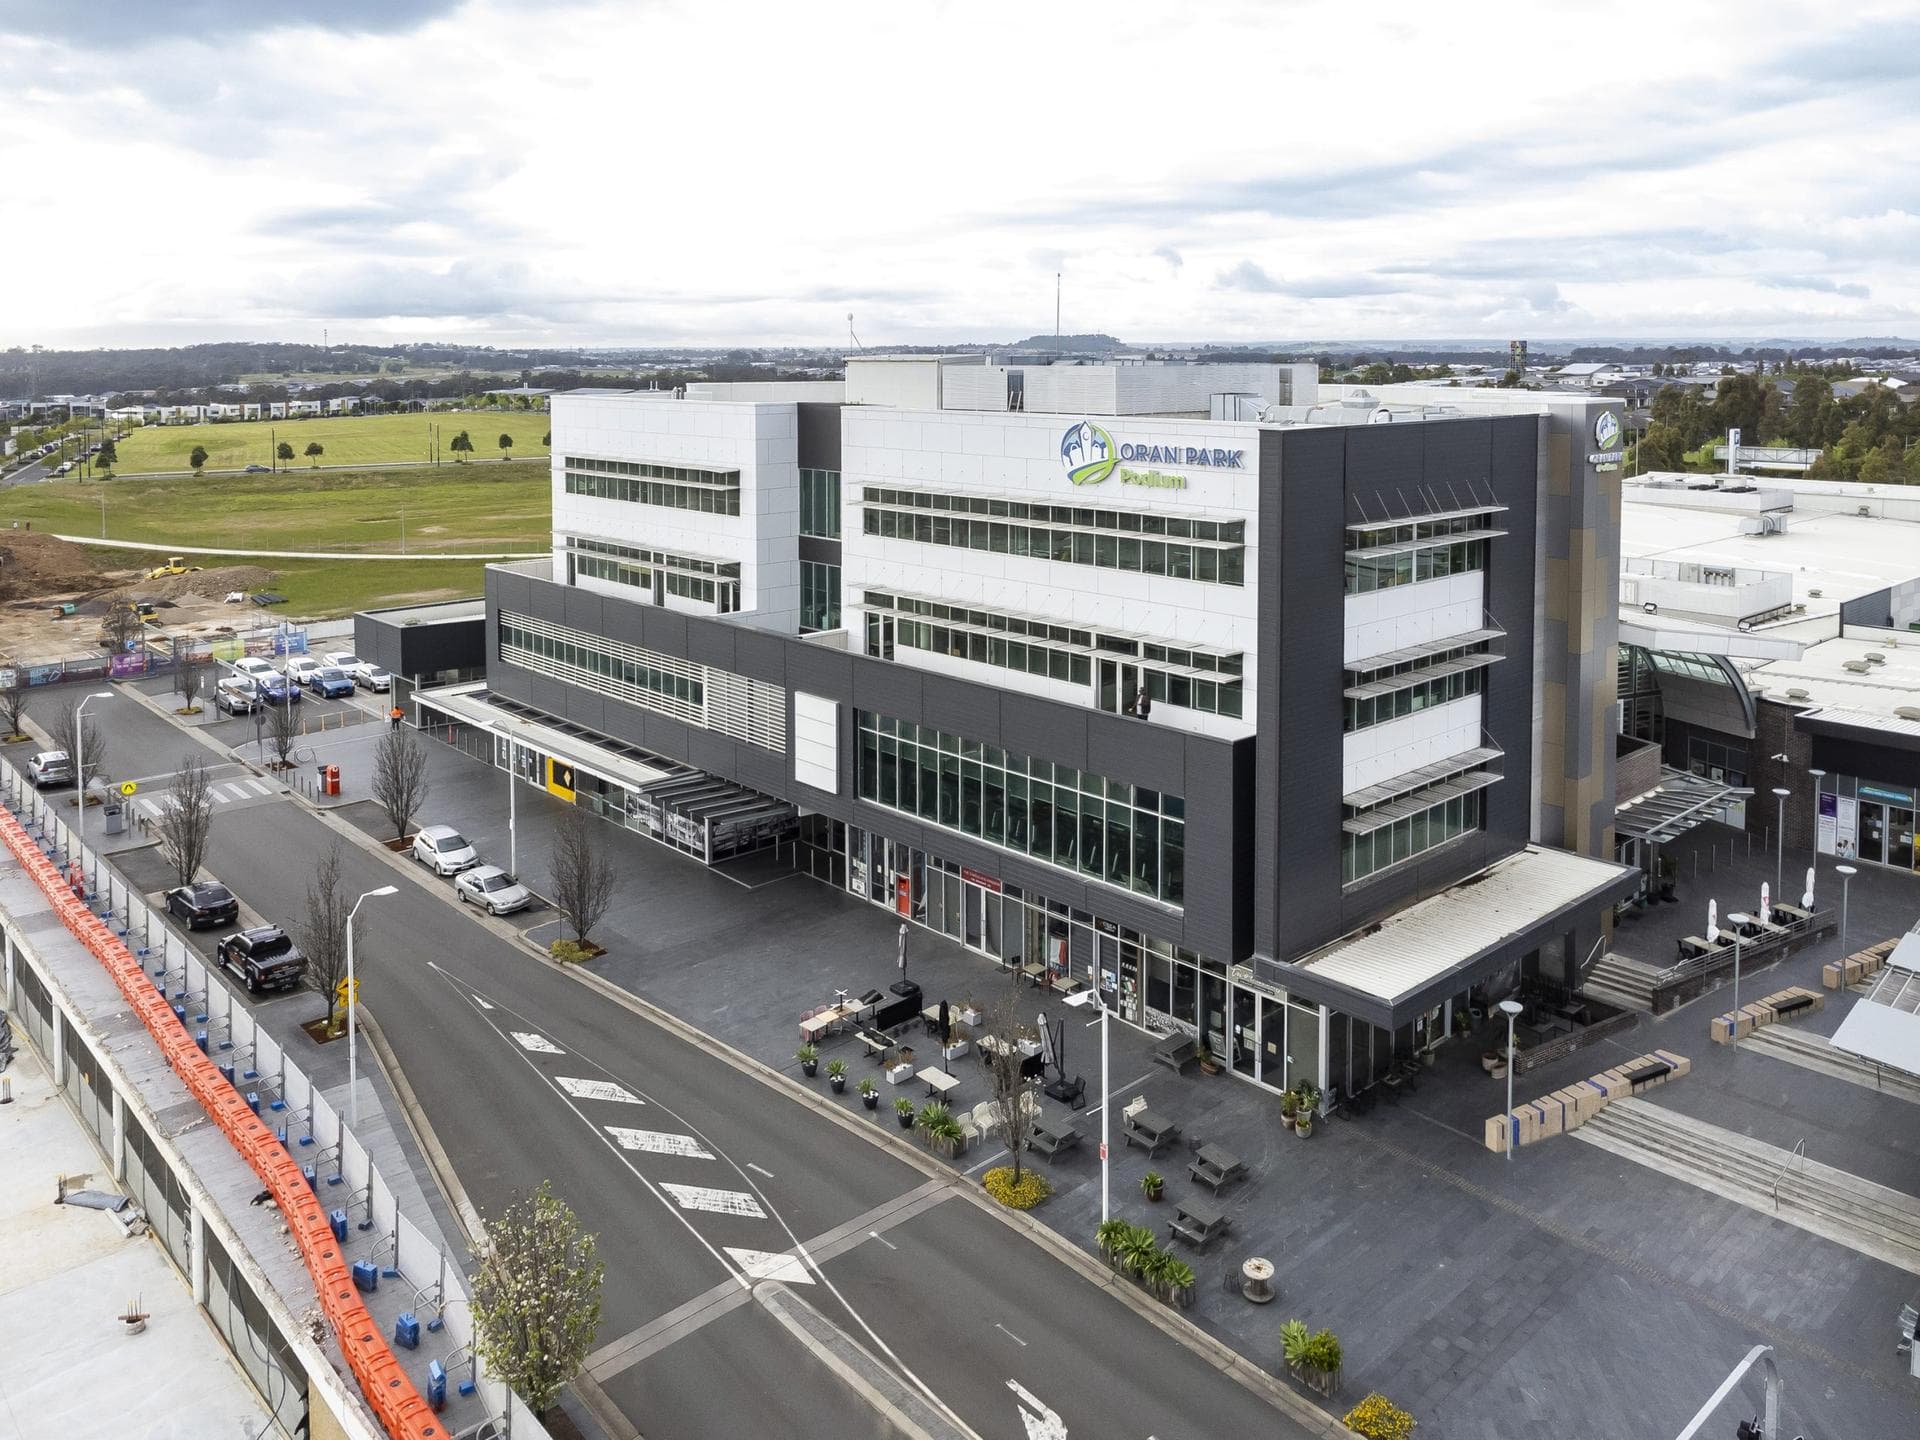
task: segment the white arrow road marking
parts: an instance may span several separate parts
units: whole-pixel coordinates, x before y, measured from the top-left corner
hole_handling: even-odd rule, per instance
[[[744,1248],[725,1247],[727,1254],[735,1260],[749,1277],[793,1283],[814,1284],[814,1279],[796,1257]]]
[[[765,1212],[751,1193],[693,1186],[680,1185],[662,1182],[660,1188],[673,1198],[682,1209],[698,1210],[761,1219],[766,1218]]]
[[[527,1051],[560,1055],[566,1052],[536,1032],[511,1031],[512,1037]]]
[[[492,1004],[477,995],[471,997],[478,1006],[484,1010],[490,1011],[495,1008]]]
[[[1067,1440],[1068,1432],[1061,1417],[1014,1380],[1009,1379],[1006,1384],[1018,1397],[1020,1415],[1025,1427],[1027,1440]]]
[[[555,1082],[574,1098],[615,1102],[638,1105],[645,1103],[621,1085],[608,1081],[560,1076],[555,1076]]]
[[[712,1154],[690,1136],[608,1126],[604,1128],[623,1149],[648,1153],[681,1156],[687,1158],[712,1159]]]

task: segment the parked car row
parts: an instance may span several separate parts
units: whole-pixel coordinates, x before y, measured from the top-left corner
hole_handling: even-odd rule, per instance
[[[252,995],[299,988],[309,963],[285,931],[278,926],[264,925],[240,929],[220,939],[215,949],[215,964],[238,978]],[[167,914],[182,921],[190,931],[238,926],[239,903],[228,887],[217,882],[203,881],[177,887],[165,893]]]
[[[250,713],[264,703],[282,704],[300,700],[306,692],[327,699],[349,698],[359,687],[380,694],[391,690],[391,674],[349,652],[331,652],[321,657],[290,656],[281,669],[263,657],[245,657],[232,663],[232,673],[220,680],[215,697],[216,709],[235,715]]]
[[[453,876],[455,893],[462,904],[474,904],[497,916],[527,908],[533,898],[525,886],[499,866],[481,863],[475,847],[452,826],[428,824],[416,832],[411,851],[413,858],[440,876]]]

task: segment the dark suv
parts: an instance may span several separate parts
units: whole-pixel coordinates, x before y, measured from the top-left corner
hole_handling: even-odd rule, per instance
[[[190,929],[213,928],[238,923],[238,901],[227,887],[215,882],[196,882],[167,891],[165,899],[168,913],[184,921]]]
[[[307,968],[307,961],[283,930],[274,926],[262,926],[242,930],[222,940],[216,950],[217,962],[244,982],[250,993],[292,989],[300,985]]]

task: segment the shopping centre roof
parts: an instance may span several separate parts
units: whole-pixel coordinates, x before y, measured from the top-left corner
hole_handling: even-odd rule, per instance
[[[1873,990],[1856,1003],[1832,1036],[1833,1046],[1879,1064],[1888,1065],[1920,1076],[1920,929],[1901,939]]]

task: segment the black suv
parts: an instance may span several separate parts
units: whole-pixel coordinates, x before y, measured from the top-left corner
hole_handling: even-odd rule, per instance
[[[216,882],[196,882],[166,892],[166,907],[169,914],[183,920],[189,929],[214,928],[238,923],[238,901],[228,888]]]
[[[283,930],[274,926],[262,926],[242,930],[221,940],[216,950],[217,962],[243,981],[250,993],[291,989],[300,985],[307,967],[307,961]]]

